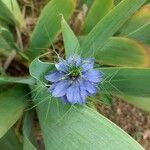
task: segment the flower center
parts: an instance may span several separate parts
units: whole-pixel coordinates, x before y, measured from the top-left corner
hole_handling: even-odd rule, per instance
[[[78,68],[74,69],[71,71],[69,77],[70,75],[71,79],[75,80],[80,74],[80,70],[81,69]]]

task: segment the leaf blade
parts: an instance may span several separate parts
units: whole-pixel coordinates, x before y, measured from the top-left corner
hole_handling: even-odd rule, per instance
[[[47,48],[53,43],[61,28],[61,24],[60,23],[61,16],[60,14],[64,15],[64,16],[67,20],[72,14],[75,7],[76,1],[72,0],[51,0],[45,7],[42,12],[37,24],[32,34],[30,41],[29,48],[29,52],[31,59],[35,58],[36,56],[40,55],[40,54],[42,50]]]
[[[124,0],[119,4],[102,19],[93,29],[88,35],[86,39],[84,41],[81,46],[82,50],[82,55],[83,53],[85,57],[91,56],[91,51],[93,51],[93,47],[94,45],[94,49],[99,50],[102,48],[107,41],[109,37],[110,37],[122,26],[135,11],[143,5],[146,0],[131,0],[133,1],[128,0]]]
[[[45,145],[45,149],[48,150],[51,148],[54,149],[60,149],[65,150],[70,149],[74,150],[79,148],[84,150],[89,149],[98,149],[102,147],[107,150],[112,149],[118,150],[123,149],[133,149],[131,150],[144,149],[138,144],[129,136],[115,125],[102,116],[85,106],[80,106],[82,107],[76,106],[64,105],[56,99],[51,98],[53,99],[48,99],[48,101],[43,103],[37,107],[37,110],[41,126],[43,133]],[[43,100],[43,96],[46,97],[50,97],[49,93],[47,93],[45,88],[42,87],[42,91],[38,94],[38,100],[41,101]],[[50,102],[49,112],[47,109]],[[45,117],[48,116],[50,117]]]
[[[124,96],[124,95],[140,97],[150,97],[150,90],[149,86],[150,82],[149,75],[150,77],[150,69],[148,68],[140,68],[122,67],[110,67],[108,68],[100,68],[100,69],[104,74],[104,82],[100,85],[105,87],[104,88],[112,94],[115,95],[119,95]],[[103,92],[105,93],[106,91],[104,90]]]
[[[146,67],[150,65],[150,56],[149,52],[150,48],[136,41],[128,39],[129,38],[119,37],[112,37],[111,39],[110,37],[108,41],[101,50],[98,50],[94,52],[95,59],[99,62],[103,64],[115,66],[135,67]]]
[[[113,6],[113,0],[94,0],[86,17],[83,25],[82,33],[85,34],[89,33],[96,24],[110,11]]]
[[[33,119],[33,115],[34,117],[33,112],[27,112],[25,115],[24,119],[23,128],[23,136],[24,134],[23,141],[23,150],[37,150],[36,146],[34,145],[36,145],[35,140],[33,137],[32,131]]]
[[[67,57],[74,54],[78,54],[80,49],[80,45],[78,40],[76,36],[75,36],[73,32],[63,17],[62,18],[61,23],[62,27],[62,31],[63,37],[65,48],[65,53],[66,57]]]
[[[5,136],[0,139],[0,146],[2,150],[12,150],[12,146],[15,150],[22,150],[22,145],[17,138],[13,130],[11,128],[6,134]]]
[[[0,123],[1,121],[0,128],[0,138],[4,135],[13,124],[19,119],[23,112],[23,111],[27,104],[25,100],[26,98],[24,96],[27,92],[29,90],[26,86],[20,85],[13,87],[6,90],[0,93]],[[3,89],[2,87],[1,91]]]

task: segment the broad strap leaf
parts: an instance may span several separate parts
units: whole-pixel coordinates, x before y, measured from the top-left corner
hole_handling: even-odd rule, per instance
[[[105,44],[103,48],[98,50],[94,50],[94,55],[97,61],[100,63],[108,65],[117,66],[137,67],[146,67],[150,66],[150,55],[149,50],[150,52],[150,47],[147,46],[136,41],[123,37],[111,37],[113,38],[109,38],[108,42]]]
[[[29,98],[26,96],[25,96],[29,91],[29,90],[28,86],[23,85],[19,85],[13,86],[12,87],[8,85],[9,86],[1,86],[0,91],[0,125],[0,138],[12,127],[21,116],[24,110],[27,105],[27,101],[25,101]]]
[[[93,54],[93,49],[96,50],[96,51],[101,49],[106,43],[111,36],[116,33],[121,26],[128,20],[130,16],[134,14],[134,12],[142,6],[146,0],[125,0],[120,3],[111,11],[99,22],[96,25],[93,29],[88,35],[84,41],[81,46],[82,50],[82,54],[84,57],[88,57],[92,55],[90,54]]]
[[[88,34],[99,21],[113,8],[113,0],[94,0],[91,7],[90,8],[88,13],[86,17],[83,25],[82,34]]]
[[[35,146],[37,143],[36,144],[35,140],[33,136],[33,132],[32,134],[33,130],[33,121],[34,113],[30,111],[26,112],[24,119],[23,126],[23,150],[37,150],[36,146]]]
[[[122,96],[129,95],[127,96],[145,97],[150,97],[150,87],[149,89],[150,81],[150,68],[138,68],[116,67],[109,67],[107,68],[100,68],[100,69],[104,74],[103,81],[100,85],[101,91],[105,93],[108,93],[113,95]]]
[[[51,0],[44,8],[40,16],[36,26],[31,36],[29,47],[29,57],[32,59],[39,55],[40,55],[41,51],[47,48],[51,45],[52,45],[58,34],[59,32],[60,34],[61,24],[61,15],[63,15],[66,20],[68,20],[70,16],[71,16],[76,5],[76,0]]]
[[[70,149],[73,150],[80,149],[84,150],[93,149],[97,150],[101,147],[106,150],[121,150],[119,149],[125,150],[129,149],[134,150],[144,150],[141,146],[122,130],[110,121],[101,115],[96,112],[85,106],[67,105],[63,104],[57,99],[51,98],[51,95],[48,93],[46,88],[41,87],[40,92],[39,90],[35,93],[36,99],[35,104],[41,102],[37,107],[37,111],[42,131],[46,150],[52,149],[59,150],[66,150]],[[47,100],[44,99],[47,98]]]
[[[62,27],[63,41],[64,39],[65,53],[66,57],[69,57],[70,55],[79,54],[80,50],[80,47],[79,42],[77,38],[74,34],[73,32],[63,17],[62,18],[61,23]]]

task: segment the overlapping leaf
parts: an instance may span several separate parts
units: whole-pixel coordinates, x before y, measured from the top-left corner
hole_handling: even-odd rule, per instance
[[[61,28],[61,24],[60,23],[61,19],[61,15],[64,15],[64,18],[68,20],[68,19],[72,14],[75,7],[76,1],[72,0],[51,0],[45,7],[42,12],[38,22],[32,34],[29,47],[30,53],[30,58],[34,58],[40,54],[42,50],[48,47],[53,43]]]
[[[150,4],[148,4],[144,6],[133,15],[122,28],[120,32],[121,32],[120,35],[126,36],[124,35],[128,36],[128,34],[132,34],[133,33],[137,31],[135,30],[139,30],[145,26],[145,25],[150,24]],[[150,33],[150,31],[149,32],[148,30],[146,31]]]
[[[65,55],[68,56],[75,54],[77,54],[81,53],[80,45],[78,40],[76,36],[74,34],[72,30],[71,30],[69,26],[64,19],[63,17],[61,22],[62,26],[62,31],[64,43],[65,49]]]
[[[5,76],[0,76],[0,85],[11,83],[19,83],[23,84],[34,85],[35,81],[35,79],[31,77],[19,77]]]
[[[27,112],[24,119],[23,130],[24,139],[22,140],[24,140],[23,145],[23,150],[37,150],[35,144],[36,146],[35,138],[34,140],[32,131],[33,125],[32,127],[33,123],[33,115],[34,117],[33,112]]]
[[[113,6],[113,0],[94,0],[86,17],[84,22],[83,29],[82,33],[85,34],[89,33],[96,24],[110,11]]]
[[[110,67],[106,68],[102,68],[99,70],[102,70],[104,74],[104,80],[102,84],[101,85],[101,90],[105,93],[109,93],[115,95],[119,95],[124,96],[124,95],[140,97],[150,97],[150,87],[149,89],[150,81],[150,69],[148,68],[128,68],[122,67],[124,68],[114,67]]]
[[[149,46],[150,46],[150,23],[145,25],[144,25],[140,28],[131,33],[126,36],[129,38],[134,39],[144,43],[145,44]]]
[[[98,149],[102,147],[102,149],[109,150],[111,149],[118,150],[122,149],[123,150],[129,149],[134,150],[140,150],[144,149],[138,144],[128,135],[115,125],[104,117],[96,112],[85,106],[75,106],[65,105],[61,103],[58,99],[51,98],[51,97],[46,88],[41,87],[41,89],[35,93],[37,103],[42,102],[37,108],[40,123],[43,134],[45,146],[46,150],[52,149],[59,150],[59,149],[66,150],[70,149],[75,150],[79,148],[83,150],[90,149]],[[44,100],[47,98],[47,101]]]
[[[0,138],[12,127],[21,116],[23,112],[25,107],[27,106],[27,101],[26,103],[27,97],[28,96],[25,96],[29,91],[28,87],[24,85],[19,85],[15,86],[12,87],[10,86],[2,87],[1,85],[0,100],[0,133]]]
[[[94,111],[85,106],[72,106],[63,104],[57,99],[52,98],[50,94],[48,93],[48,89],[40,84],[36,89],[38,89],[33,95],[34,101],[37,106],[37,110],[41,126],[43,133],[45,145],[46,150],[53,149],[61,149],[65,150],[70,149],[76,149],[80,147],[82,149],[86,149],[91,148],[97,149],[102,146],[104,149],[113,149],[117,150],[122,149],[143,149],[139,145],[124,132],[109,121],[105,118]],[[34,78],[41,79],[42,82],[43,77],[47,72],[50,66],[46,63],[38,61],[33,62],[30,67],[30,71]],[[37,65],[42,64],[43,68],[46,68],[41,72],[35,70],[39,69],[33,66],[37,62]]]
[[[111,65],[116,66],[121,66],[138,67],[146,67],[150,66],[150,52],[149,54],[150,48],[137,42],[137,41],[132,40],[122,37],[113,37],[112,39],[111,37],[101,50],[97,50],[93,49],[93,55],[95,56],[96,60],[103,64]]]
[[[81,47],[84,55],[82,56],[91,56],[93,48],[97,51],[101,49],[111,36],[116,33],[117,30],[128,20],[130,16],[134,14],[135,11],[143,5],[146,0],[124,0],[105,16],[93,29],[88,35],[82,44],[82,46]]]
[[[22,145],[17,138],[13,130],[14,129],[10,129],[5,135],[5,136],[0,139],[0,146],[1,150],[12,150],[12,148],[15,150],[22,150]]]
[[[21,28],[21,26],[22,28],[24,24],[24,20],[22,15],[18,4],[16,0],[1,0],[0,3],[0,19],[2,19],[4,21],[9,24],[14,24]]]
[[[131,96],[126,95],[122,96],[118,96],[121,98],[125,101],[141,109],[145,111],[150,112],[150,97],[143,97]]]

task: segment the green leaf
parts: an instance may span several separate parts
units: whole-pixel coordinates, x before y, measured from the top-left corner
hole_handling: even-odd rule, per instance
[[[34,59],[31,64],[29,68],[30,75],[39,81],[43,82],[44,80],[44,74],[45,76],[47,72],[48,74],[48,71],[52,70],[54,68],[54,64],[46,62],[44,62],[40,61],[39,57],[38,57]]]
[[[114,4],[117,5],[123,0],[114,0]]]
[[[102,93],[100,95],[100,102],[101,102],[107,105],[111,105],[112,104],[112,100],[113,100],[111,95]]]
[[[1,53],[7,56],[12,52],[15,50],[16,52],[18,49],[18,47],[17,47],[13,36],[11,32],[6,28],[0,26],[0,49]]]
[[[66,57],[67,57],[74,54],[78,54],[80,49],[80,47],[77,37],[76,37],[71,29],[62,16],[62,22],[61,20],[62,27],[62,31],[64,42],[65,47],[65,51]]]
[[[145,111],[150,112],[150,97],[146,98],[148,97],[144,97],[130,96],[126,95],[124,96],[120,96],[120,98],[121,98],[125,101],[141,109]]]
[[[16,0],[1,0],[0,3],[0,14],[1,12],[0,18],[5,21],[11,24],[15,23],[17,26],[21,28],[21,26],[22,28],[24,24],[24,20],[22,15],[18,4]]]
[[[150,81],[150,68],[128,68],[122,67],[124,68],[114,67],[111,67],[107,68],[100,68],[100,69],[104,74],[103,81],[100,85],[102,92],[107,93],[105,94],[109,93],[113,95],[122,96],[129,95],[127,96],[145,97],[150,97],[150,87],[149,89]]]
[[[23,150],[37,150],[35,146],[36,145],[35,143],[35,139],[33,137],[32,128],[33,130],[32,124],[33,126],[33,116],[34,116],[33,112],[27,112],[24,118],[23,129],[23,136],[24,134],[23,139]]]
[[[127,35],[127,37],[133,39],[143,42],[145,44],[149,45],[150,47],[150,23],[148,24],[146,24],[142,26],[142,27]]]
[[[94,2],[93,2],[91,7],[86,17],[84,22],[83,29],[82,33],[85,34],[89,33],[98,22],[110,11],[113,6],[113,0],[94,0]]]
[[[146,4],[147,2],[149,5],[150,1],[150,0],[147,0]]]
[[[0,85],[11,83],[19,83],[23,84],[34,85],[36,81],[35,80],[34,78],[30,77],[19,77],[5,76],[0,76]]]
[[[7,23],[8,24],[14,24],[14,20],[15,20],[14,16],[12,14],[6,6],[1,0],[0,2],[0,20],[1,20]]]
[[[97,61],[103,64],[111,65],[116,66],[120,66],[137,67],[145,67],[150,66],[150,54],[149,52],[150,48],[146,47],[146,46],[139,43],[133,40],[128,39],[123,37],[113,37],[112,39],[111,37],[101,50],[97,50],[97,48],[94,52],[94,55]]]
[[[8,131],[5,135],[5,136],[0,139],[0,146],[1,150],[12,150],[13,147],[13,150],[22,150],[22,145],[18,140],[13,130],[12,129]]]
[[[72,15],[74,8],[75,10],[76,1],[72,0],[51,0],[45,7],[42,12],[38,22],[32,34],[29,47],[30,55],[29,55],[32,59],[39,55],[41,55],[40,54],[42,50],[47,48],[53,43],[61,28],[61,13],[68,21],[68,18]]]
[[[133,15],[126,23],[121,29],[120,32],[121,32],[120,35],[124,36],[132,33],[133,32],[134,32],[139,29],[146,25],[146,24],[150,24],[150,4],[148,4],[144,6]],[[149,33],[150,35],[150,30]]]
[[[93,1],[94,0],[80,0],[79,2],[79,6],[83,7],[81,6],[85,5],[87,6],[90,7]]]
[[[85,106],[75,106],[65,105],[56,99],[52,98],[48,91],[46,87],[37,85],[38,89],[33,95],[34,102],[37,106],[37,110],[41,127],[43,134],[45,145],[46,150],[53,149],[63,149],[61,150],[70,149],[87,149],[91,148],[98,149],[99,147],[103,147],[103,149],[112,149],[119,150],[120,148],[127,149],[144,149],[139,145],[129,136],[111,122],[105,118],[94,111]],[[35,71],[32,65],[30,67],[30,72],[32,72],[34,77],[38,79],[42,79],[43,75],[48,71],[49,67],[45,62],[38,61],[39,64],[40,62],[45,69],[41,72]],[[36,85],[35,88],[37,89]]]
[[[124,0],[111,11],[99,22],[96,25],[93,29],[88,35],[84,42],[81,44],[82,52],[83,56],[86,57],[91,56],[93,48],[97,51],[101,49],[111,36],[116,33],[116,32],[129,18],[135,11],[143,5],[146,0]]]
[[[44,141],[46,150],[52,149],[59,150],[66,150],[70,149],[73,150],[80,149],[85,150],[90,149],[94,149],[96,150],[101,148],[107,150],[121,150],[119,149],[126,150],[142,150],[143,148],[134,140],[122,130],[110,121],[101,115],[96,112],[85,106],[69,105],[62,104],[58,99],[51,98],[51,97],[46,88],[41,87],[40,91],[38,90],[36,94],[37,103],[41,102],[41,104],[37,106],[37,110],[40,123],[43,134]],[[47,101],[43,100],[47,97]]]
[[[11,51],[12,49],[12,48],[9,44],[4,38],[4,37],[0,35],[0,49]]]
[[[0,96],[0,129],[0,138],[12,127],[21,116],[27,104],[26,99],[27,101],[27,97],[23,96],[29,92],[29,91],[28,87],[23,85],[18,85],[16,86],[11,86],[5,87],[5,88],[1,86],[2,93],[1,91]]]

